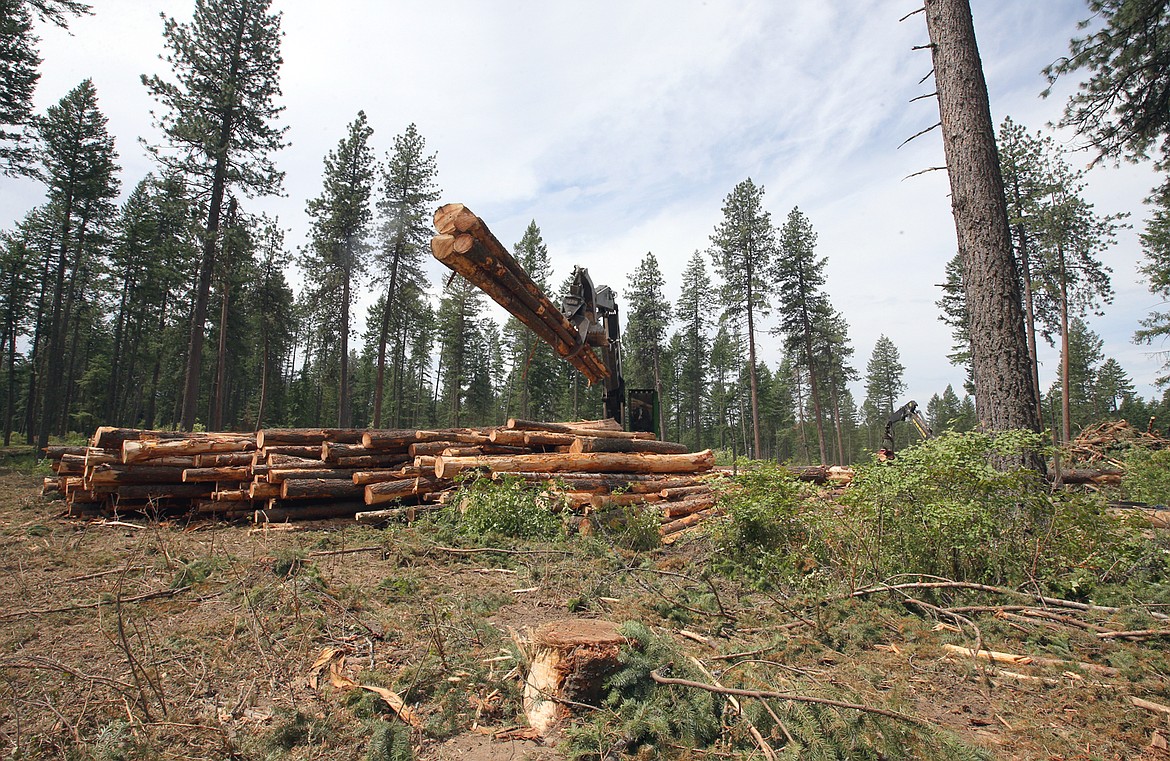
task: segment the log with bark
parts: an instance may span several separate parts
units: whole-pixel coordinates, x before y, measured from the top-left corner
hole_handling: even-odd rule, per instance
[[[601,430],[568,423],[549,423],[511,418],[507,421],[506,429],[511,430],[536,431],[540,432],[570,434],[581,437],[612,438],[655,440],[656,436],[652,433],[645,432]]]
[[[249,466],[231,466],[208,468],[193,468],[182,470],[182,483],[245,481],[251,479],[253,467]]]
[[[327,441],[355,444],[362,441],[364,431],[357,429],[348,429],[340,428],[328,429],[290,428],[288,429],[263,429],[256,434],[256,444],[258,448],[265,448],[275,445],[313,445],[318,446]]]
[[[448,488],[454,485],[452,481],[436,478],[419,477],[369,484],[360,488],[364,488],[364,500],[366,505],[375,505],[415,497],[419,497]]]
[[[365,486],[355,484],[350,480],[318,478],[288,479],[281,482],[280,498],[285,500],[322,499],[352,500],[363,498]]]
[[[122,460],[126,465],[161,458],[176,456],[189,456],[205,454],[251,451],[257,447],[254,439],[237,435],[217,434],[197,438],[160,440],[150,439],[128,440],[122,446]]]
[[[575,436],[569,450],[573,453],[605,452],[622,453],[637,452],[663,454],[680,454],[687,453],[691,450],[685,445],[679,443],[655,440],[616,438],[606,438]]]
[[[392,429],[380,430],[370,430],[363,432],[362,441],[363,446],[369,449],[387,450],[400,449],[404,453],[410,445],[416,442],[416,429]]]
[[[696,473],[710,469],[714,463],[714,456],[710,449],[698,453],[674,454],[608,453],[505,455],[459,458],[445,458],[441,456],[435,458],[435,474],[441,478],[451,478],[466,469],[480,468],[492,471],[565,472]]]
[[[298,520],[321,520],[346,517],[351,517],[365,508],[364,502],[356,501],[316,500],[299,501],[270,500],[266,507],[253,511],[253,519],[256,524],[277,523]]]

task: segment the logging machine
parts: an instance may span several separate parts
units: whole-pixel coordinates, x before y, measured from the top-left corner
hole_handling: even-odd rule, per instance
[[[559,309],[498,241],[481,219],[461,204],[448,204],[435,211],[434,222],[438,234],[431,241],[432,252],[437,259],[483,291],[553,348],[556,353],[580,371],[590,383],[601,381],[604,387],[603,414],[633,431],[657,432],[658,428],[659,404],[656,390],[631,389],[627,392],[622,374],[620,326],[618,307],[613,290],[607,286],[595,286],[586,269],[575,267],[569,291]],[[601,360],[593,351],[599,349]]]
[[[908,419],[924,440],[932,438],[933,432],[922,415],[918,411],[917,401],[911,400],[890,415],[885,426],[883,446],[878,453],[878,460],[885,460],[893,459],[895,455],[894,432],[895,425]]]

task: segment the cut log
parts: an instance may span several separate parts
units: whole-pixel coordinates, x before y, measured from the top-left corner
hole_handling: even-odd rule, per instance
[[[102,464],[117,463],[121,463],[121,454],[120,450],[113,450],[101,449],[93,447],[87,447],[85,455],[85,464],[87,468],[96,466]]]
[[[660,501],[661,497],[656,493],[624,493],[620,494],[593,494],[590,499],[590,507],[595,510],[599,510],[609,507],[616,507],[632,505],[642,505],[652,502]]]
[[[334,464],[337,468],[348,469],[373,468],[388,468],[400,466],[406,463],[412,462],[413,458],[407,454],[369,454],[371,455],[339,457]]]
[[[185,468],[179,467],[148,465],[129,465],[113,463],[100,465],[87,472],[87,481],[95,485],[104,484],[114,485],[125,484],[137,484],[166,483],[175,484],[182,483],[182,476]]]
[[[484,445],[450,447],[438,453],[448,457],[477,456],[503,454],[530,454],[534,452],[528,447],[491,444],[482,444]]]
[[[405,473],[400,469],[387,469],[383,470],[373,470],[359,471],[355,472],[352,478],[353,483],[359,485],[365,485],[390,481],[403,480],[409,477],[411,478],[428,473],[433,476],[433,469],[419,473]]]
[[[214,454],[201,454],[195,456],[193,466],[197,468],[203,468],[237,466],[251,466],[257,454],[253,451],[249,452],[238,452]]]
[[[434,442],[439,441],[448,442],[448,445],[457,444],[473,445],[491,443],[490,431],[479,429],[444,429],[435,431],[421,430],[415,430],[415,442]]]
[[[215,491],[215,485],[211,483],[194,483],[188,484],[174,483],[172,484],[131,484],[118,486],[114,489],[114,493],[119,499],[130,500],[137,500],[161,498],[176,498],[191,499],[205,497]]]
[[[269,468],[265,478],[271,483],[282,482],[286,480],[305,479],[325,479],[344,480],[352,483],[352,477],[357,469],[327,468]]]
[[[321,520],[346,517],[351,517],[364,508],[364,504],[357,501],[340,502],[332,500],[322,502],[312,501],[305,502],[270,500],[268,507],[253,512],[253,521],[258,524],[271,523],[279,523],[302,520]]]
[[[614,622],[586,619],[569,619],[545,623],[534,632],[528,648],[529,669],[523,689],[523,707],[530,726],[543,736],[553,731],[571,712],[572,704],[597,705],[603,696],[603,682],[620,668],[620,650],[627,641]]]
[[[1118,469],[1062,469],[1060,474],[1062,483],[1073,485],[1087,484],[1106,485],[1116,485],[1121,483],[1125,471]],[[1050,472],[1050,481],[1055,475]]]
[[[615,438],[604,438],[575,436],[569,451],[573,453],[604,452],[616,452],[620,453],[637,452],[664,454],[684,454],[690,451],[686,445],[673,442],[639,439]]]
[[[454,482],[433,478],[419,477],[393,481],[389,481],[371,484],[364,486],[364,500],[366,505],[373,505],[386,503],[394,500],[420,496],[451,487]]]
[[[699,495],[671,503],[663,507],[662,516],[667,522],[679,519],[710,508],[716,506],[718,498],[713,493],[705,495]]]
[[[530,421],[512,418],[507,421],[506,429],[513,430],[538,431],[569,434],[585,437],[618,438],[656,440],[656,436],[652,433],[644,432],[611,431],[577,426],[571,424]]]
[[[288,479],[281,482],[281,499],[334,499],[349,500],[361,498],[364,493],[364,486],[354,484],[351,480],[312,478],[310,479]]]
[[[362,442],[364,431],[357,429],[312,429],[304,428],[296,429],[266,429],[259,431],[256,435],[256,444],[259,449],[274,445],[314,445],[319,446],[326,441],[355,444]]]
[[[711,487],[705,484],[697,483],[697,484],[678,486],[668,486],[663,488],[659,493],[662,498],[669,500],[685,499],[693,496],[714,494]]]
[[[722,514],[723,509],[716,507],[705,510],[699,511],[678,519],[662,524],[659,529],[660,535],[667,536],[679,532],[696,525],[706,519],[717,516]]]
[[[404,430],[392,430],[368,430],[363,433],[362,442],[366,448],[382,450],[393,449],[399,449],[404,453],[409,445],[417,441],[415,437],[416,429]]]
[[[184,469],[181,482],[186,483],[240,481],[246,481],[252,478],[252,466],[229,466],[225,467]]]
[[[409,505],[401,507],[359,512],[354,516],[356,521],[360,523],[380,523],[392,520],[404,519],[408,522],[414,521],[418,515],[440,509],[443,505],[435,504],[422,504],[418,505]]]
[[[175,456],[190,456],[203,454],[250,451],[256,448],[255,441],[250,438],[242,438],[238,436],[217,436],[167,440],[142,439],[125,441],[122,446],[122,461],[126,464],[139,463],[154,459]]]
[[[249,485],[249,495],[252,500],[258,500],[274,498],[278,498],[281,493],[281,483],[270,483],[266,481],[256,481]]]
[[[234,490],[225,490],[212,492],[210,497],[213,501],[222,502],[248,502],[252,501],[248,490],[236,489]]]
[[[451,478],[466,469],[481,468],[493,471],[562,472],[694,473],[710,469],[714,463],[714,456],[710,449],[699,453],[675,454],[607,453],[506,455],[460,458],[436,457],[435,472],[439,478]]]
[[[277,455],[313,459],[318,459],[320,452],[320,445],[265,445],[262,450],[264,454],[263,461],[267,461],[269,457]]]
[[[46,459],[57,460],[61,459],[65,455],[76,455],[85,456],[90,448],[85,446],[73,446],[52,445],[42,448]]]
[[[508,311],[584,375],[590,384],[608,377],[608,371],[588,347],[578,352],[578,334],[565,317],[480,220],[472,231],[438,235],[431,240],[432,254],[447,267],[462,275]]]

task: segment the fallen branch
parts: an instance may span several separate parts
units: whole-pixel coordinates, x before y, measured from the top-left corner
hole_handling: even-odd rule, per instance
[[[41,615],[68,612],[87,609],[97,608],[104,604],[113,604],[113,601],[100,600],[92,603],[83,603],[55,608],[39,609],[30,609],[0,613],[0,620],[32,615]],[[191,585],[175,589],[161,590],[119,599],[123,603],[136,602],[165,597],[171,597],[191,589]]]
[[[573,553],[569,551],[553,550],[516,550],[486,547],[482,548],[456,548],[433,545],[431,549],[454,554],[496,553],[510,555],[544,555],[548,554],[563,555],[572,555]]]
[[[881,708],[835,700],[774,691],[751,690],[716,686],[690,680],[664,677],[655,670],[650,673],[652,680],[659,684],[689,687],[727,696],[747,697],[761,700],[775,699],[824,705],[874,714],[923,726],[931,726],[925,721],[918,718]]]
[[[1119,675],[1118,669],[1097,664],[1006,653],[986,650],[976,650],[951,644],[943,644],[943,649],[947,652],[966,656],[979,658],[997,663],[1007,663],[1015,665],[1036,665],[1066,669],[1070,667],[1078,667],[1086,671],[1104,676],[1115,677]]]

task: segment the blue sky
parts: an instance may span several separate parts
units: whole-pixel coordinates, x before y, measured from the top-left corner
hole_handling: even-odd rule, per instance
[[[892,338],[906,367],[907,398],[925,399],[963,377],[945,358],[952,342],[934,306],[955,239],[944,172],[905,177],[944,162],[937,130],[898,149],[903,140],[938,120],[935,101],[910,99],[931,92],[929,52],[911,50],[927,41],[922,14],[900,21],[916,2],[832,3],[821,0],[671,2],[602,0],[544,3],[499,0],[415,2],[273,0],[284,16],[283,119],[291,145],[275,157],[286,176],[286,198],[252,200],[246,208],[278,215],[293,248],[304,242],[306,200],[318,194],[322,161],[360,109],[367,111],[379,156],[412,121],[437,155],[443,202],[462,201],[479,214],[506,245],[518,240],[530,219],[539,224],[560,282],[577,265],[588,267],[595,281],[622,289],[643,254],[653,251],[667,276],[669,299],[677,293],[680,272],[694,251],[706,250],[726,193],[747,176],[766,188],[765,203],[777,225],[798,205],[819,235],[818,253],[829,258],[827,292],[848,321],[860,371],[881,333]],[[43,75],[37,98],[42,110],[87,76],[93,78],[120,152],[126,192],[152,167],[136,138],[157,140],[140,74],[165,73],[159,11],[183,20],[190,18],[192,0],[95,0],[96,15],[74,21],[71,34],[42,28]],[[1043,101],[1041,68],[1064,53],[1086,9],[1084,0],[971,0],[996,123],[1008,116],[1036,131],[1057,118],[1073,81]],[[1087,195],[1101,213],[1131,212],[1134,226],[1105,257],[1114,270],[1115,303],[1090,324],[1148,397],[1162,361],[1129,341],[1138,321],[1159,304],[1136,273],[1145,196],[1158,179],[1146,166],[1097,167],[1089,174]],[[9,226],[43,198],[36,184],[0,178],[0,224]],[[1042,355],[1042,384],[1053,381],[1058,363],[1054,351]],[[777,341],[766,333],[758,337],[766,360],[778,360]],[[1071,165],[1087,166],[1089,153],[1070,152]],[[1057,135],[1063,146],[1077,148],[1071,135]]]

